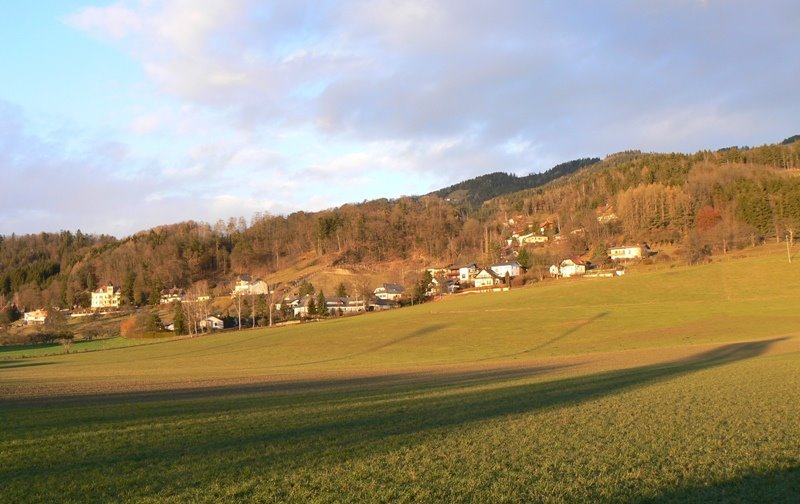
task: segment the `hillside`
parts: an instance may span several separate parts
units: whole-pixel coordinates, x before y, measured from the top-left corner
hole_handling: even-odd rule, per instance
[[[684,248],[690,261],[705,255],[758,244],[767,239],[792,238],[800,227],[800,180],[797,176],[800,165],[800,141],[785,145],[771,145],[754,148],[731,148],[714,152],[702,151],[695,154],[649,154],[633,151],[609,156],[604,160],[570,176],[558,179],[545,186],[498,197],[485,204],[499,211],[535,216],[557,216],[563,231],[581,230],[582,238],[575,238],[575,253],[585,252],[600,244],[628,242],[643,242],[679,244]]]
[[[800,227],[800,142],[749,148],[733,148],[689,154],[650,154],[633,151],[607,156],[603,161],[578,160],[558,166],[545,173],[516,178],[497,173],[439,191],[479,200],[522,184],[546,184],[494,197],[476,208],[435,195],[374,200],[313,213],[297,212],[286,216],[258,215],[211,224],[187,222],[151,229],[123,239],[67,232],[0,237],[0,326],[8,317],[6,307],[13,303],[21,309],[52,306],[66,308],[87,306],[91,289],[110,281],[122,288],[124,302],[132,306],[157,302],[160,289],[198,285],[214,294],[229,292],[234,275],[241,273],[275,279],[287,293],[303,278],[336,270],[349,274],[366,288],[382,281],[414,281],[412,273],[425,266],[473,262],[486,264],[513,257],[521,248],[507,245],[513,233],[538,232],[544,222],[548,227],[548,244],[525,247],[531,265],[541,268],[572,255],[603,261],[605,247],[633,242],[646,242],[674,250],[690,263],[769,240],[792,239]],[[327,287],[336,280],[329,274],[321,281]]]
[[[600,158],[586,158],[575,160],[560,164],[544,172],[520,176],[499,172],[492,173],[473,178],[430,193],[432,195],[447,199],[455,204],[465,204],[474,208],[478,207],[486,201],[495,197],[505,194],[538,187],[558,178],[569,175],[586,166],[599,162]]]

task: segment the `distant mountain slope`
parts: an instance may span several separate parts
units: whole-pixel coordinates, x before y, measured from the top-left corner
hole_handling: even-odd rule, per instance
[[[586,166],[599,162],[600,158],[584,158],[562,163],[544,172],[520,177],[515,175],[501,172],[496,172],[476,177],[436,191],[429,194],[457,202],[465,202],[474,207],[478,207],[484,202],[498,196],[540,186],[565,175],[569,175]]]

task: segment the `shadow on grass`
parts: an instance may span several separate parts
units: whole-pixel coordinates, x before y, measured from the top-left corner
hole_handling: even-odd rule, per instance
[[[486,421],[553,408],[559,408],[625,392],[698,371],[757,357],[780,339],[729,344],[679,360],[627,369],[544,381],[526,382],[526,378],[554,370],[550,368],[523,368],[426,375],[399,375],[348,380],[294,383],[74,398],[64,404],[42,401],[28,406],[48,406],[48,414],[41,414],[42,409],[8,411],[9,418],[29,419],[13,427],[25,437],[63,425],[88,431],[124,432],[127,426],[158,425],[160,430],[115,449],[71,452],[49,463],[37,463],[35,456],[16,469],[0,470],[0,478],[16,481],[70,481],[69,472],[104,471],[129,475],[82,487],[69,487],[75,498],[92,500],[110,492],[143,488],[140,495],[179,492],[187,488],[187,478],[237,481],[242,466],[258,474],[271,474],[322,465],[344,463],[355,458],[371,457],[409,446]],[[154,463],[160,464],[157,475],[147,468]]]
[[[259,383],[130,392],[124,392],[0,399],[0,405],[7,407],[58,407],[66,405],[88,406],[133,403],[190,400],[240,400],[245,401],[265,399],[288,395],[301,396],[304,405],[316,398],[325,401],[342,394],[355,398],[362,395],[381,395],[412,391],[416,393],[432,390],[444,390],[531,377],[571,367],[566,365],[549,365],[545,366],[526,366],[454,372],[413,372],[333,379],[308,380]]]
[[[790,503],[794,504],[800,501],[800,467],[793,467],[788,469],[771,471],[757,474],[748,474],[735,479],[714,484],[675,489],[663,493],[657,497],[640,500],[640,504],[691,503]]]
[[[0,354],[14,352],[33,350],[47,349],[60,347],[61,345],[57,343],[40,343],[42,344],[18,345],[12,345],[0,346]]]
[[[32,367],[50,365],[55,364],[52,362],[35,362],[15,360],[0,360],[0,370],[6,369],[17,368]]]
[[[377,345],[364,350],[344,355],[326,359],[293,364],[281,367],[289,367],[309,365],[339,361],[351,358],[370,354],[397,344],[433,333],[446,327],[444,324],[433,324],[435,325],[426,326],[387,342],[383,342]]]
[[[551,345],[573,334],[610,314],[610,312],[601,312],[593,317],[580,323],[558,335],[535,346],[518,352],[496,356],[489,357],[479,360],[481,361],[494,360],[515,357],[536,351]]]

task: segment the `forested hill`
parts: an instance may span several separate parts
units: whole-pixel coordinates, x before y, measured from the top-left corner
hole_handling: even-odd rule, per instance
[[[605,160],[570,176],[558,179],[545,186],[498,197],[484,204],[507,213],[557,216],[563,231],[583,229],[587,248],[601,243],[640,241],[682,244],[685,249],[709,253],[752,244],[768,238],[794,237],[800,230],[800,140],[752,148],[734,147],[713,151],[701,151],[694,154],[649,154],[633,151],[608,156]]]
[[[476,177],[439,190],[429,194],[443,198],[447,198],[455,203],[465,203],[476,209],[486,201],[498,196],[540,186],[560,177],[568,175],[586,166],[599,162],[600,158],[583,158],[560,164],[544,172],[531,174],[522,177],[502,172],[496,172]]]
[[[551,180],[545,185],[495,197],[478,206],[433,194],[424,196],[376,200],[313,213],[298,212],[285,216],[259,215],[209,224],[190,222],[162,226],[122,239],[69,232],[0,237],[0,311],[13,302],[20,308],[88,306],[91,290],[109,281],[121,287],[124,301],[133,305],[157,301],[161,288],[188,287],[202,280],[222,294],[237,272],[266,277],[312,257],[322,266],[380,269],[382,263],[403,261],[432,264],[497,261],[506,257],[507,240],[514,231],[539,231],[541,222],[558,223],[549,230],[561,236],[529,251],[533,262],[541,265],[571,254],[591,258],[606,246],[642,241],[677,245],[690,262],[707,255],[800,232],[800,141],[751,148],[738,147],[687,154],[650,154],[633,151],[612,155],[602,160],[577,160],[544,173],[514,180]],[[495,175],[465,185],[477,202],[489,196],[504,179]]]

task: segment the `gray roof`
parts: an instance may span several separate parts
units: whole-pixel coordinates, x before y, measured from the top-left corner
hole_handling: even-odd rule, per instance
[[[383,284],[383,287],[387,293],[394,293],[398,294],[403,293],[405,289],[402,285],[390,283],[386,283],[388,284]]]

